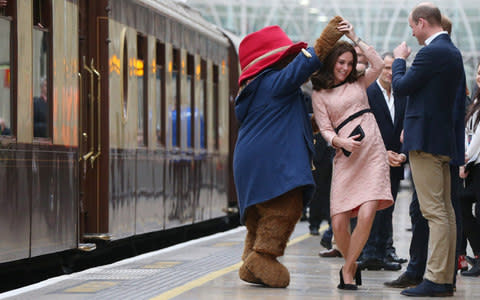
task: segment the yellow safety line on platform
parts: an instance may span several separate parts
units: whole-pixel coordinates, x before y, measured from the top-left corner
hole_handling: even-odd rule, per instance
[[[204,276],[180,286],[168,291],[161,294],[150,299],[151,300],[164,300],[171,299],[194,288],[195,288],[215,279],[230,272],[234,271],[240,268],[243,262],[240,262],[225,268],[208,274]],[[293,239],[288,242],[287,247],[292,245],[300,242],[312,236],[308,233]],[[324,225],[320,230],[326,229],[324,227],[329,225]]]

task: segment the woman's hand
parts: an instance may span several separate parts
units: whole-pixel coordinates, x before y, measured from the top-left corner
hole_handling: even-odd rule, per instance
[[[464,179],[468,176],[469,172],[467,172],[466,173],[465,168],[464,166],[460,166],[459,169],[459,177],[463,179]]]
[[[333,142],[335,146],[345,149],[346,151],[353,152],[358,149],[361,145],[363,141],[356,141],[355,139],[359,138],[360,134],[347,138],[334,137]]]
[[[354,30],[354,28],[352,24],[350,24],[350,22],[345,19],[343,19],[343,21],[339,23],[339,25],[337,28],[339,31],[344,33],[350,40],[355,41],[357,40],[357,36]]]

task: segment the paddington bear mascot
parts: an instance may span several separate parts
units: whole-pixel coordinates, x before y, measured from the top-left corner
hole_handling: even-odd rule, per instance
[[[313,48],[303,42],[293,43],[283,30],[278,26],[270,26],[248,35],[243,39],[239,47],[239,58],[242,71],[239,81],[239,93],[235,101],[235,113],[240,124],[237,142],[235,149],[233,167],[242,224],[246,225],[247,231],[242,259],[244,263],[239,270],[239,277],[246,282],[281,288],[288,287],[290,280],[289,270],[276,259],[283,255],[288,241],[302,213],[303,206],[310,198],[314,190],[314,183],[311,170],[311,160],[313,152],[312,129],[304,97],[300,88],[309,78],[313,72],[321,68],[323,59],[343,34],[336,29],[342,18],[337,16],[330,21]]]

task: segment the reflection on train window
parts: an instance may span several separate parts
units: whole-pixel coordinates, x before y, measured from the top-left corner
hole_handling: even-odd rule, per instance
[[[179,72],[180,58],[180,51],[177,49],[173,49],[172,70],[171,68],[172,80],[172,85],[170,88],[170,92],[171,96],[167,104],[167,109],[168,113],[167,122],[171,127],[168,133],[171,136],[167,136],[167,141],[171,141],[171,146],[175,147],[180,146],[176,144],[180,139],[180,123],[177,117],[177,105],[179,94],[179,86],[180,76]]]
[[[50,137],[50,106],[51,108],[49,93],[50,80],[49,75],[50,49],[50,45],[48,28],[40,28],[35,25],[32,34],[33,44],[32,52],[33,56],[32,62],[33,68],[33,90],[34,100],[33,98],[34,137]]]
[[[0,135],[11,135],[11,65],[10,61],[11,55],[11,45],[10,41],[11,25],[11,21],[0,17],[0,75],[3,81],[0,85]]]
[[[50,11],[51,4],[51,0],[34,0],[33,3],[33,23],[34,27],[45,29],[49,27],[51,22],[50,23],[51,17],[51,9]]]
[[[193,125],[193,119],[194,121],[193,113],[195,108],[194,105],[194,99],[195,95],[194,86],[194,57],[188,53],[187,58],[187,74],[186,85],[185,90],[187,103],[182,105],[182,126],[184,123],[186,127],[186,131],[182,130],[182,139],[185,140],[186,138],[186,144],[188,148],[192,148],[194,139],[194,133],[196,129]],[[185,145],[185,142],[181,144]]]
[[[165,107],[164,102],[165,88],[164,84],[165,82],[164,78],[165,66],[165,45],[157,41],[156,46],[156,85],[155,83],[156,91],[156,129],[156,133],[157,141],[158,145],[165,146],[165,138],[164,121],[163,108]]]
[[[148,80],[147,82],[148,75],[146,74],[148,70],[145,66],[146,62],[148,65],[147,52],[147,38],[139,34],[137,36],[137,59],[135,62],[135,66],[134,71],[137,79],[138,91],[138,133],[137,137],[139,146],[147,146],[147,129],[146,122],[148,118],[145,117],[145,114],[148,110],[147,100],[148,90]]]

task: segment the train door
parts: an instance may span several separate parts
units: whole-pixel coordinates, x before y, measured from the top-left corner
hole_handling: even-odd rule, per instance
[[[108,0],[90,1],[79,0],[79,59],[80,101],[79,118],[80,122],[79,131],[79,164],[80,196],[79,225],[80,241],[99,239],[109,239],[108,228],[108,104]]]

